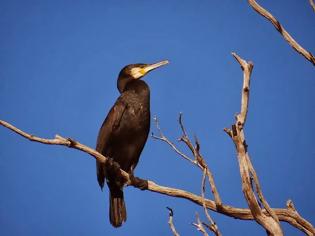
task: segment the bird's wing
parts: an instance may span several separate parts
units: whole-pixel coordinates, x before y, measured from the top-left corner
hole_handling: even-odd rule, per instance
[[[110,153],[110,150],[107,150],[108,147],[114,132],[118,129],[124,113],[127,107],[127,103],[125,101],[124,95],[121,95],[117,100],[114,105],[111,109],[103,123],[99,132],[97,140],[96,150],[106,156]],[[100,187],[103,188],[106,174],[105,171],[105,166],[101,164],[97,161],[97,176]]]

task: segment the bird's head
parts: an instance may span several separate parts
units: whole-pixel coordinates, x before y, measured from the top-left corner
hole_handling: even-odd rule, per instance
[[[168,60],[164,60],[153,64],[145,64],[141,63],[135,64],[131,64],[124,67],[120,72],[118,79],[118,88],[121,93],[124,89],[127,83],[133,80],[137,80],[140,79],[148,73],[153,70],[169,63]]]
[[[123,68],[120,73],[120,76],[125,76],[129,77],[133,79],[139,79],[146,75],[149,72],[157,68],[167,64],[169,63],[168,60],[164,60],[153,64],[142,64],[144,63],[132,64],[128,65]]]

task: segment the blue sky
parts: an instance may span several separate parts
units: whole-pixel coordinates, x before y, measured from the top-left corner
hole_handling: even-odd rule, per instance
[[[144,77],[151,89],[151,113],[159,117],[162,129],[169,138],[175,141],[181,135],[177,122],[179,112],[184,112],[184,121],[191,136],[197,134],[201,143],[201,151],[213,172],[223,202],[238,207],[246,207],[241,190],[238,166],[233,143],[222,130],[232,124],[234,114],[239,111],[242,74],[239,66],[230,53],[234,51],[244,58],[254,62],[249,113],[245,130],[250,154],[259,177],[266,197],[272,207],[284,207],[287,199],[291,198],[302,216],[315,224],[314,181],[315,153],[314,148],[315,89],[314,66],[299,55],[286,43],[272,25],[251,9],[246,1],[209,0],[191,1],[32,1],[0,0],[0,118],[9,122],[30,133],[44,137],[52,137],[57,133],[66,137],[71,137],[94,148],[98,130],[105,116],[119,94],[116,88],[116,79],[121,68],[127,64],[140,62],[149,63],[168,58],[170,64]],[[181,235],[199,235],[191,224],[195,219],[196,210],[204,218],[201,208],[185,200],[172,198],[147,191],[143,192],[131,187],[125,190],[128,218],[127,223],[118,229],[112,228],[108,220],[108,191],[101,192],[96,181],[95,161],[86,154],[62,147],[48,146],[30,142],[0,127],[0,235],[172,235],[167,223],[168,217],[166,206],[172,207],[175,213],[174,222]],[[153,180],[157,183],[200,193],[201,172],[178,157],[163,143],[149,138],[136,171],[137,176]],[[298,42],[315,54],[315,15],[307,1],[294,0],[282,1],[258,1],[272,12]],[[211,212],[212,216],[224,235],[265,235],[264,230],[254,222],[237,220]],[[283,229],[289,235],[304,235],[284,222]],[[185,147],[179,144],[184,151],[188,151]]]

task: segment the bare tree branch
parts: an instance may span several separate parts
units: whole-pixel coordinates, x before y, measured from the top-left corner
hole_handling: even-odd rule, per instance
[[[76,141],[70,138],[65,138],[57,134],[56,134],[54,139],[48,139],[37,137],[33,135],[27,133],[4,121],[0,120],[0,125],[1,125],[9,129],[25,138],[30,139],[28,140],[45,144],[54,145],[68,146],[67,147],[76,149],[87,153],[94,157],[95,159],[101,163],[106,163],[107,159],[107,158],[95,150]],[[121,172],[121,176],[123,176],[129,183],[129,175],[126,171],[120,170]]]
[[[253,67],[252,61],[248,63],[239,57],[236,53],[231,53],[241,66],[244,75],[243,84],[241,104],[241,111],[236,117],[236,121],[235,125],[232,125],[232,133],[229,133],[229,135],[232,139],[236,147],[240,171],[242,182],[242,188],[245,198],[252,213],[256,221],[265,228],[269,235],[277,235],[281,236],[283,233],[277,216],[274,212],[269,206],[262,193],[258,180],[258,178],[250,160],[249,155],[247,151],[247,145],[245,140],[244,127],[246,120],[248,108],[249,94],[250,81],[250,77]],[[252,176],[255,183],[256,189],[259,196],[259,199],[268,213],[270,215],[264,215],[261,208],[251,184],[251,180]]]
[[[182,117],[182,112],[179,116],[179,121],[180,127],[182,131],[182,135],[178,140],[185,143],[190,150],[194,156],[194,160],[188,157],[175,146],[163,133],[159,125],[157,117],[154,118],[158,132],[159,132],[159,136],[152,134],[153,138],[166,142],[175,152],[185,159],[190,161],[193,164],[199,167],[203,171],[201,189],[202,203],[205,213],[210,224],[208,224],[201,222],[198,214],[196,214],[197,223],[193,223],[197,230],[203,232],[204,236],[208,235],[204,227],[205,226],[210,230],[215,233],[216,236],[221,236],[217,226],[211,217],[207,210],[205,199],[205,189],[206,175],[208,178],[209,182],[212,192],[214,195],[216,206],[219,208],[222,204],[222,202],[219,195],[214,182],[214,179],[211,172],[207,166],[205,161],[199,152],[200,148],[199,142],[196,137],[195,146],[194,146],[189,138],[184,125]]]
[[[179,140],[184,142],[186,145],[191,151],[194,156],[197,163],[197,165],[203,172],[206,171],[206,172],[211,189],[212,192],[214,196],[214,200],[218,209],[221,207],[222,203],[219,193],[215,184],[214,178],[212,173],[209,168],[205,160],[201,154],[200,151],[200,144],[196,136],[195,137],[195,147],[192,143],[188,136],[184,126],[182,117],[182,113],[180,113],[179,119],[179,123],[183,133],[181,137]]]
[[[158,131],[160,136],[157,136],[153,134],[152,135],[153,138],[160,140],[166,143],[178,154],[182,157],[198,167],[203,171],[206,170],[206,171],[211,189],[212,192],[214,196],[215,202],[219,209],[222,204],[222,202],[215,184],[214,178],[204,159],[200,153],[200,145],[197,139],[197,137],[195,143],[197,144],[194,146],[189,137],[186,131],[185,127],[183,123],[182,113],[180,113],[179,118],[179,124],[182,131],[182,136],[177,140],[184,142],[186,146],[187,146],[193,155],[194,159],[190,158],[178,149],[175,144],[170,141],[163,133],[159,125],[158,120],[156,117],[154,118],[156,125],[156,127]]]
[[[313,0],[309,0],[309,2],[311,6],[315,13],[315,4]]]
[[[310,52],[306,50],[292,38],[292,37],[283,27],[280,23],[274,16],[261,6],[254,0],[248,0],[248,3],[251,5],[253,9],[272,23],[276,29],[284,38],[289,44],[295,50],[303,56],[308,60],[315,66],[315,57]],[[310,0],[310,2],[313,8],[314,8],[312,0]]]
[[[238,208],[231,206],[222,204],[221,208],[217,208],[217,204],[213,201],[209,199],[202,199],[202,197],[187,191],[183,190],[159,185],[149,179],[148,184],[148,190],[154,192],[169,196],[181,198],[186,199],[201,206],[205,203],[207,208],[213,211],[218,212],[231,217],[243,220],[253,220],[254,218],[250,210],[242,208]],[[66,146],[72,148],[85,152],[89,154],[102,163],[106,163],[107,158],[99,153],[97,151],[69,138],[67,139],[57,135],[55,139],[43,139],[27,133],[4,121],[0,120],[0,125],[5,127],[27,139],[45,144]],[[274,208],[273,210],[278,217],[280,221],[284,221],[288,223],[297,228],[308,235],[315,235],[315,229],[312,224],[295,212],[290,209],[282,208]],[[121,174],[129,181],[129,175],[121,169]],[[264,209],[262,209],[262,213],[267,216],[268,212]]]
[[[160,140],[167,143],[175,152],[188,161],[195,165],[196,163],[196,161],[195,161],[191,158],[186,155],[177,148],[174,143],[171,142],[163,133],[159,125],[159,122],[157,117],[154,117],[154,121],[157,129],[159,133],[159,136],[154,135],[154,133],[151,134],[151,137],[155,139]]]
[[[241,99],[241,112],[237,115],[238,125],[240,128],[241,129],[242,129],[246,121],[248,109],[250,86],[250,78],[253,68],[253,63],[251,62],[247,63],[246,61],[242,59],[234,52],[232,52],[233,57],[235,58],[240,65],[243,71],[244,71],[243,76],[243,84],[242,93],[243,95]]]
[[[174,236],[180,236],[178,232],[177,232],[175,227],[173,223],[173,218],[174,214],[172,208],[168,207],[167,208],[169,211],[169,218],[168,223],[172,232]]]
[[[196,213],[196,217],[197,223],[192,223],[192,225],[194,225],[198,231],[203,232],[201,233],[205,236],[209,236],[208,235],[204,227],[203,228],[203,224],[200,219],[198,213]]]
[[[221,233],[218,228],[216,224],[213,220],[208,211],[207,206],[206,208],[205,195],[206,190],[205,187],[207,171],[205,168],[203,174],[202,178],[201,191],[201,196],[203,200],[203,208],[208,221],[211,223],[209,224],[203,222],[203,226],[204,225],[217,236],[221,236]]]

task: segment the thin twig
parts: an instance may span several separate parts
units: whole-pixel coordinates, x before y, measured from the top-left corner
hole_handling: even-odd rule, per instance
[[[191,151],[195,158],[196,164],[202,171],[206,170],[206,174],[207,174],[212,193],[213,193],[215,202],[217,206],[218,211],[219,210],[221,205],[222,205],[222,201],[220,197],[219,193],[216,187],[213,175],[206,163],[205,159],[203,157],[200,153],[200,145],[197,137],[195,135],[195,143],[196,145],[194,146],[188,136],[183,122],[183,115],[184,114],[180,113],[179,118],[179,123],[183,134],[180,140],[184,142],[186,145]]]
[[[205,195],[205,191],[206,191],[205,187],[207,171],[206,168],[203,172],[201,188],[201,196],[203,200],[203,208],[208,221],[211,223],[209,224],[207,224],[203,222],[203,226],[204,225],[217,236],[221,236],[221,234],[216,224],[213,220],[208,211],[207,206],[206,208]]]
[[[261,6],[254,0],[248,0],[248,2],[252,7],[253,9],[272,23],[276,29],[283,37],[289,44],[291,47],[303,56],[315,66],[315,57],[310,52],[306,50],[292,38],[292,37],[284,28],[280,23],[274,16]]]
[[[148,179],[148,190],[154,192],[173,197],[181,198],[186,199],[199,205],[203,206],[204,200],[207,208],[213,211],[218,212],[231,217],[243,220],[254,220],[253,215],[249,209],[239,208],[227,205],[222,204],[219,211],[215,202],[209,199],[202,200],[202,197],[187,191],[183,190],[159,185],[152,181]],[[4,121],[0,120],[0,125],[1,125],[29,140],[45,144],[66,146],[72,148],[77,149],[86,153],[89,154],[96,159],[101,162],[106,163],[107,158],[99,153],[95,150],[76,141],[73,141],[73,139],[68,139],[58,136],[54,139],[47,139],[41,138],[31,135]],[[308,235],[315,235],[315,229],[312,224],[293,211],[285,208],[274,208],[273,210],[278,217],[280,221],[284,221],[288,223],[297,228]],[[129,178],[129,174],[121,170],[122,176]],[[264,215],[269,215],[268,212],[263,209],[262,211]]]
[[[187,133],[183,124],[183,120],[182,119],[183,116],[182,112],[180,112],[179,117],[179,123],[184,136],[188,137]]]
[[[169,211],[169,218],[168,223],[172,232],[174,236],[180,236],[178,232],[177,232],[175,227],[173,223],[173,218],[174,214],[172,208],[168,207],[167,208]]]
[[[193,164],[199,167],[202,171],[206,169],[207,174],[212,193],[213,193],[217,208],[219,211],[221,204],[222,206],[222,202],[215,184],[214,178],[204,159],[200,153],[200,145],[198,140],[195,136],[195,141],[196,145],[194,146],[191,141],[186,131],[183,121],[183,116],[181,112],[179,115],[179,119],[178,119],[180,127],[182,131],[182,135],[179,139],[179,141],[181,141],[185,143],[185,144],[189,149],[193,155],[194,159],[190,158],[178,149],[163,133],[160,127],[157,116],[154,119],[154,121],[159,134],[159,136],[157,136],[153,134],[151,136],[156,139],[162,141],[166,143],[178,154],[185,159],[189,161]]]
[[[154,117],[154,121],[157,129],[159,133],[159,136],[155,135],[152,132],[151,137],[155,139],[160,140],[167,143],[174,151],[186,160],[192,163],[192,164],[196,164],[196,162],[192,159],[179,150],[175,145],[175,144],[170,141],[163,133],[159,125],[159,122],[157,117]]]
[[[178,119],[180,127],[182,131],[182,136],[177,140],[184,142],[186,145],[190,150],[194,156],[197,163],[198,164],[197,160],[196,159],[195,147],[194,146],[191,141],[186,131],[185,127],[183,123],[183,115],[181,112],[179,115],[179,119]]]
[[[208,235],[204,227],[203,228],[203,224],[200,219],[198,213],[196,213],[196,217],[197,223],[192,223],[192,225],[194,225],[198,231],[203,232],[201,233],[205,236],[209,236]]]

